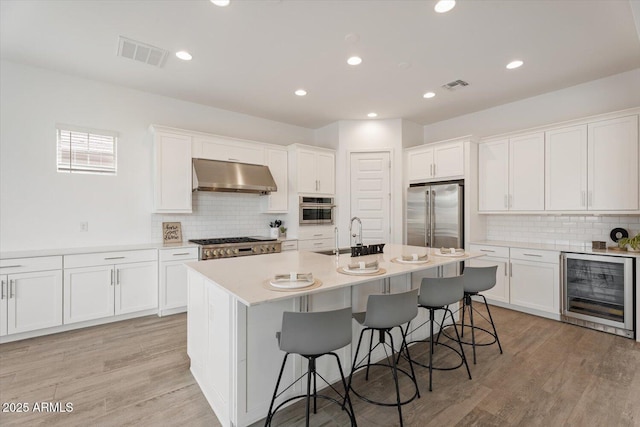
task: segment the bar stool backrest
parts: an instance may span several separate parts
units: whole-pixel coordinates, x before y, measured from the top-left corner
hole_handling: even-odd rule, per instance
[[[497,266],[491,266],[487,267],[465,267],[463,275],[464,281],[464,292],[474,293],[488,290],[494,287],[496,283],[496,278]]]
[[[368,296],[366,314],[363,324],[364,326],[376,329],[387,329],[402,325],[410,321],[416,317],[418,308],[417,301],[418,289],[405,292],[392,294],[372,295]]]
[[[332,352],[351,343],[352,337],[351,321],[352,315],[351,306],[338,310],[319,312],[284,312],[279,342],[280,349],[285,352],[311,356]]]
[[[460,301],[464,296],[464,280],[463,276],[453,276],[455,277],[437,278],[423,278],[421,283],[419,299],[418,300],[419,305],[427,307],[442,307]]]

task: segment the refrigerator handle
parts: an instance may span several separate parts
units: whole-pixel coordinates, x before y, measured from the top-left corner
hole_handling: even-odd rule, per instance
[[[426,211],[427,215],[425,215],[425,247],[431,247],[431,197],[430,190],[426,190],[425,197]]]
[[[435,214],[434,210],[435,196],[435,190],[431,189],[431,194],[429,200],[429,245],[427,246],[433,246],[434,238],[434,230]]]

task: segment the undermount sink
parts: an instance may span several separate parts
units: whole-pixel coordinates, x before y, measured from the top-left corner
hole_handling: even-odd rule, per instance
[[[332,249],[328,250],[318,251],[315,253],[326,255],[335,255],[335,249]],[[339,248],[339,254],[351,253],[351,248]]]

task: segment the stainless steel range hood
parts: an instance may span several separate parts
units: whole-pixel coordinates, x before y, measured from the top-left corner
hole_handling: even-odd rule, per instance
[[[251,164],[212,160],[200,159],[193,159],[194,173],[194,188],[199,191],[234,192],[268,194],[273,191],[277,191],[277,187],[268,166]]]

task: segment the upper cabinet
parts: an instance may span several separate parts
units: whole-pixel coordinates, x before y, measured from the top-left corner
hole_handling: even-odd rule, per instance
[[[544,210],[544,133],[534,133],[481,143],[479,147],[479,211],[539,211]]]
[[[628,116],[620,118],[595,122],[546,132],[546,165],[545,169],[547,210],[558,211],[634,211],[639,209],[638,188],[639,173],[638,168],[638,116]]]
[[[192,148],[193,152],[193,158],[198,158],[212,160],[216,160],[254,164],[265,165],[265,149],[263,145],[256,143],[232,138],[215,136],[194,136]]]
[[[168,132],[157,128],[152,128],[154,149],[154,202],[153,211],[157,213],[192,213],[192,140],[191,136]]]
[[[288,153],[286,149],[282,148],[266,148],[265,152],[266,164],[269,168],[277,186],[277,191],[271,193],[268,197],[268,201],[267,212],[272,213],[286,213],[288,210]]]
[[[333,150],[321,149],[310,147],[294,146],[296,168],[297,192],[309,194],[335,194],[335,154]]]
[[[408,179],[410,183],[457,178],[462,178],[464,175],[464,145],[462,141],[437,143],[410,149],[406,151],[408,166]]]

